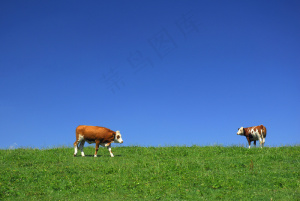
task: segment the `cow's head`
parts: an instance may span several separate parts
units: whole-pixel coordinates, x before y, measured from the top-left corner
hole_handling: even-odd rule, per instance
[[[238,129],[237,135],[244,135],[244,128],[242,127]]]
[[[116,131],[114,142],[117,143],[123,143],[123,141],[121,136],[120,131]]]

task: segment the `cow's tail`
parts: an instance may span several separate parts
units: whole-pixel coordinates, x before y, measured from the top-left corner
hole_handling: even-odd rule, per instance
[[[262,134],[263,138],[266,138],[267,132],[266,127],[262,125],[261,124],[262,128]]]
[[[74,142],[74,146],[76,142],[76,146],[78,150],[79,148],[79,144],[78,137],[77,128],[75,133],[76,135],[76,141]]]

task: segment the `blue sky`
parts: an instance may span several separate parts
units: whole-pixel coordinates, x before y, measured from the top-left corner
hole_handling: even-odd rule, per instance
[[[300,20],[300,1],[31,1],[0,1],[0,91],[0,131],[1,135],[0,148],[19,147],[29,147],[44,148],[60,146],[72,146],[75,140],[75,128],[79,125],[98,125],[121,131],[125,146],[136,145],[145,146],[188,145],[246,145],[246,138],[236,135],[238,127],[246,127],[263,124],[267,127],[266,146],[278,146],[299,144],[300,116]]]

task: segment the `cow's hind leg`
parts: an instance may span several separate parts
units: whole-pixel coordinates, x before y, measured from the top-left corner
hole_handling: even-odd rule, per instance
[[[96,141],[95,150],[94,158],[95,157],[97,157],[97,153],[99,149],[100,142],[98,141]]]
[[[256,140],[254,140],[253,143],[256,148]]]
[[[74,158],[77,154],[77,152],[78,144],[77,139],[74,143]]]
[[[262,147],[264,147],[265,139],[266,138],[262,137]]]
[[[262,149],[263,145],[263,138],[259,137],[260,146]]]
[[[78,148],[82,149],[81,150],[82,153],[83,151],[84,140],[83,135],[82,137],[79,133],[79,136],[76,132],[76,141],[74,143],[74,156],[78,155],[77,154]]]
[[[80,141],[79,147],[81,151],[81,154],[84,158],[85,155],[83,151],[83,149],[85,142],[83,139],[82,141]]]

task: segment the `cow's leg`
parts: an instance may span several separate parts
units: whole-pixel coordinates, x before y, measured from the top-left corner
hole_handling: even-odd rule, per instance
[[[263,140],[260,136],[259,138],[260,145],[261,149],[263,145]]]
[[[97,157],[97,153],[99,149],[100,142],[98,141],[96,141],[95,150],[94,158],[95,157]]]
[[[80,144],[79,147],[81,151],[81,154],[84,158],[85,155],[83,151],[83,149],[85,142],[83,139],[81,142],[80,140]]]
[[[264,147],[265,139],[266,138],[262,137],[262,147]]]
[[[249,150],[251,146],[251,142],[249,137],[247,137],[248,142],[249,146]]]
[[[77,154],[77,146],[78,144],[77,139],[74,143],[74,158]]]
[[[256,141],[255,139],[253,143],[254,145],[256,148]]]
[[[111,157],[115,157],[114,156],[111,150],[111,143],[108,147],[107,145],[107,148],[109,152]]]
[[[111,143],[107,143],[103,146],[107,147],[111,146]]]

